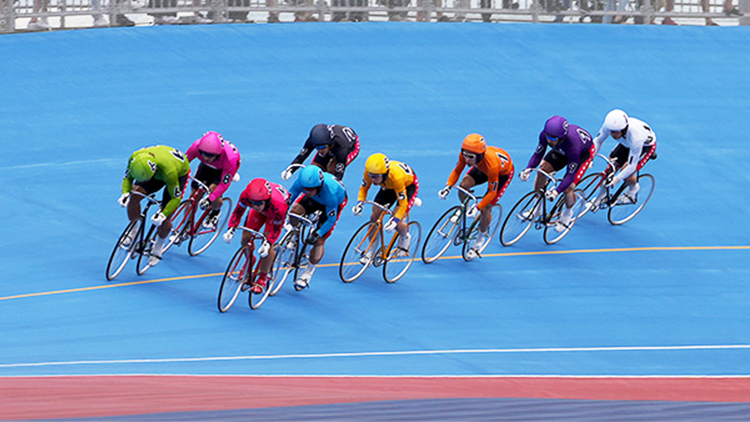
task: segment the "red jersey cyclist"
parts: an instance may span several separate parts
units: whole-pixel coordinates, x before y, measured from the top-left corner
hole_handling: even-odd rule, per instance
[[[209,131],[191,145],[186,153],[188,161],[192,162],[195,158],[199,158],[200,164],[195,174],[195,178],[208,186],[211,192],[208,196],[200,200],[199,205],[204,210],[211,207],[211,211],[203,223],[204,228],[214,229],[218,221],[219,212],[222,204],[222,196],[230,186],[240,166],[240,154],[236,146],[224,139],[220,133]],[[194,181],[192,185],[193,191],[199,187]]]
[[[231,243],[235,230],[239,225],[245,211],[249,206],[250,210],[245,221],[245,226],[257,231],[265,225],[264,233],[267,239],[259,249],[258,252],[261,257],[260,272],[256,281],[250,289],[255,293],[262,293],[266,286],[270,271],[275,255],[274,251],[271,245],[277,241],[282,231],[286,215],[290,202],[290,193],[281,185],[273,183],[261,178],[256,178],[250,182],[242,193],[228,224],[228,230],[222,237],[227,243]],[[242,231],[242,245],[247,244],[251,238],[250,232]]]
[[[367,158],[362,184],[359,190],[358,201],[352,210],[355,215],[360,215],[363,209],[363,203],[372,184],[379,185],[380,189],[373,200],[382,205],[389,207],[397,202],[397,208],[390,219],[384,226],[385,232],[391,232],[396,229],[399,233],[398,244],[399,253],[404,255],[409,251],[410,236],[408,232],[408,227],[404,219],[412,207],[418,200],[417,196],[419,188],[418,178],[412,169],[407,164],[396,161],[391,161],[383,153],[376,153]],[[377,221],[383,212],[380,208],[373,206],[370,222]],[[371,260],[377,247],[370,248],[371,255],[364,259]]]
[[[467,218],[474,218],[479,212],[481,217],[479,227],[479,232],[472,248],[475,252],[480,249],[487,239],[489,227],[491,222],[491,205],[495,205],[505,192],[512,179],[514,168],[510,155],[504,150],[498,147],[487,146],[484,137],[475,133],[467,136],[463,141],[461,152],[458,158],[458,163],[450,175],[445,187],[439,191],[439,197],[444,200],[449,194],[452,187],[458,180],[466,165],[472,166],[460,183],[461,188],[468,190],[478,184],[488,183],[486,193],[479,204],[473,205],[467,213]],[[463,192],[459,192],[459,197],[462,202],[466,196]]]

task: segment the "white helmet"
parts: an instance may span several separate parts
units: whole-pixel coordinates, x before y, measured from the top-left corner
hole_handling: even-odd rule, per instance
[[[616,109],[609,112],[606,116],[604,122],[604,128],[609,131],[612,132],[622,131],[628,127],[628,118],[627,114],[623,110]]]

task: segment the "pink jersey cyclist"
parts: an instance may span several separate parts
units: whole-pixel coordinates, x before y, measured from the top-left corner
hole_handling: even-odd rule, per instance
[[[275,243],[278,239],[281,233],[290,201],[290,195],[284,186],[275,183],[264,181],[270,188],[271,195],[266,204],[259,204],[264,200],[257,200],[253,192],[253,182],[264,179],[253,179],[242,193],[228,224],[229,229],[233,229],[238,226],[247,207],[250,207],[245,224],[246,227],[257,231],[265,224],[265,234],[269,243]],[[256,209],[250,205],[259,205]]]
[[[208,198],[209,202],[214,202],[217,198],[221,198],[231,184],[235,175],[240,167],[241,161],[240,154],[235,145],[224,139],[221,135],[216,132],[210,131],[194,142],[187,151],[187,159],[191,162],[196,158],[200,159],[201,164],[198,169],[195,178],[210,186],[214,185],[216,186]]]

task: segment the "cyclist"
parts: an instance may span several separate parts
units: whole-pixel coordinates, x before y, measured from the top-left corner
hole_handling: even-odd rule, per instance
[[[366,161],[362,184],[359,190],[358,200],[352,209],[353,215],[360,215],[363,209],[363,203],[372,184],[379,185],[380,189],[376,195],[374,201],[390,208],[394,203],[398,203],[396,211],[383,228],[386,232],[399,231],[398,247],[400,255],[406,255],[409,249],[410,237],[407,224],[403,220],[417,200],[419,187],[418,178],[410,166],[405,163],[389,160],[387,156],[381,153],[374,153]],[[374,207],[369,221],[376,222],[384,211],[380,208]],[[377,247],[369,249],[368,256],[363,259],[367,261],[371,260]]]
[[[265,232],[266,240],[257,251],[261,257],[260,272],[255,283],[250,289],[255,293],[262,293],[266,286],[270,271],[275,255],[271,245],[277,241],[281,234],[290,202],[290,195],[286,188],[278,184],[273,183],[261,178],[252,179],[242,193],[228,223],[228,229],[223,236],[224,242],[231,243],[236,228],[239,224],[246,209],[250,208],[245,222],[245,226],[256,231],[265,225]],[[251,232],[243,231],[242,236],[242,245],[245,245],[251,240]],[[250,281],[248,271],[246,283]]]
[[[209,131],[191,145],[187,151],[187,158],[191,163],[196,157],[201,161],[194,177],[208,186],[211,192],[208,196],[200,200],[199,205],[204,210],[211,207],[211,211],[201,224],[207,229],[215,229],[222,203],[222,196],[230,186],[240,166],[240,155],[236,146],[224,139],[220,133]],[[192,182],[192,190],[198,189],[198,183]]]
[[[573,207],[576,201],[574,190],[576,185],[581,179],[589,167],[595,155],[595,150],[590,133],[578,126],[570,124],[565,118],[556,115],[546,121],[544,129],[540,132],[538,144],[526,167],[519,176],[522,181],[528,180],[532,168],[538,167],[549,175],[556,172],[567,166],[566,174],[556,187],[547,191],[545,195],[548,200],[553,201],[560,193],[565,192],[565,208],[555,226],[556,232],[562,232],[567,228],[574,217]],[[537,174],[534,187],[535,190],[543,190],[547,180],[543,175]],[[529,212],[529,218],[533,218],[541,212],[541,208],[538,204],[536,209]],[[552,149],[545,155],[548,145]]]
[[[466,216],[473,219],[479,212],[481,216],[478,235],[471,249],[475,254],[486,241],[491,221],[491,205],[495,205],[505,192],[512,179],[514,167],[511,157],[506,151],[498,147],[487,146],[485,139],[482,135],[474,133],[465,137],[457,163],[450,175],[446,186],[438,192],[440,199],[446,199],[452,187],[458,180],[466,165],[470,165],[470,169],[459,185],[464,189],[468,190],[477,185],[487,183],[487,192],[479,203],[472,206]],[[459,198],[463,202],[466,196],[463,192],[459,192]],[[453,216],[452,220],[457,221],[458,215]]]
[[[339,125],[318,124],[313,127],[300,153],[281,175],[283,180],[289,180],[294,172],[299,168],[294,165],[303,163],[315,149],[316,153],[311,163],[320,167],[323,171],[333,174],[342,182],[346,168],[359,154],[359,137],[352,128]]]
[[[347,201],[347,195],[344,186],[335,176],[323,172],[318,166],[308,166],[301,170],[298,177],[290,189],[291,198],[296,199],[291,207],[290,212],[301,215],[308,215],[318,211],[322,212],[315,228],[311,230],[305,242],[312,246],[309,259],[309,265],[295,282],[295,287],[300,290],[308,286],[317,264],[321,261],[324,253],[326,239],[330,236]]]
[[[152,216],[152,221],[158,227],[158,235],[149,258],[149,266],[155,266],[160,261],[164,242],[170,232],[172,225],[169,218],[179,205],[181,200],[190,170],[189,162],[181,151],[168,146],[159,145],[145,148],[136,151],[131,155],[122,184],[122,194],[117,203],[126,208],[130,222],[140,218],[141,210],[140,204],[142,197],[137,195],[135,200],[131,201],[131,192],[137,192],[144,195],[149,195],[165,187],[159,211]],[[131,233],[127,243],[133,242],[136,233]]]
[[[651,158],[656,158],[656,135],[647,123],[635,118],[629,117],[623,110],[615,109],[608,113],[598,134],[593,140],[597,153],[610,134],[619,144],[610,152],[610,158],[619,173],[608,176],[607,187],[614,187],[624,180],[628,187],[624,194],[618,199],[618,203],[634,203],[636,195],[640,187],[637,181],[636,172],[642,168]],[[592,206],[596,209],[604,195],[603,189],[599,196]],[[607,171],[611,170],[608,166]]]

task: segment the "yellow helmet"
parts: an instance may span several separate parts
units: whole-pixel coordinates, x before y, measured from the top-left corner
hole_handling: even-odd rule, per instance
[[[380,153],[376,153],[369,156],[367,160],[365,166],[366,172],[370,174],[374,174],[379,175],[386,174],[389,170],[389,159],[384,154]]]

